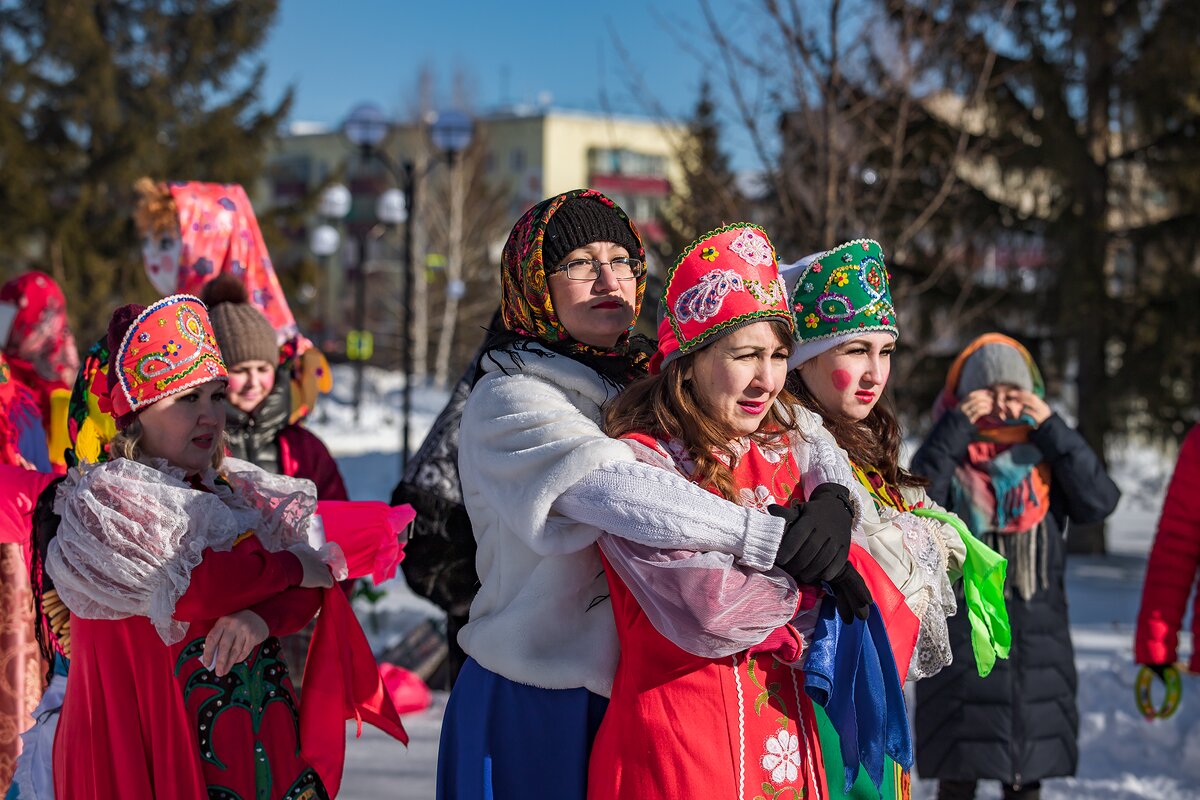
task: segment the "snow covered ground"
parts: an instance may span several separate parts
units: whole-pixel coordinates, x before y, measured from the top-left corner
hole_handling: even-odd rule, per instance
[[[1079,684],[1081,762],[1078,778],[1046,781],[1043,796],[1049,800],[1188,800],[1200,797],[1200,677],[1185,676],[1182,710],[1169,720],[1146,723],[1136,711],[1133,688],[1132,640],[1146,560],[1164,490],[1172,466],[1170,458],[1142,446],[1131,446],[1114,455],[1113,474],[1125,494],[1109,526],[1109,556],[1075,558],[1069,563],[1068,584]],[[399,475],[400,376],[368,369],[360,426],[354,426],[349,401],[353,373],[340,366],[335,369],[335,396],[322,400],[312,427],[329,445],[341,467],[353,499],[388,499]],[[362,739],[348,741],[346,775],[340,797],[349,800],[384,797],[400,800],[426,800],[434,796],[437,743],[446,696],[436,692],[432,709],[404,718],[412,739],[408,750],[366,726]],[[397,579],[380,605],[385,619],[406,621],[438,615],[438,610],[415,596]],[[415,387],[412,443],[416,448],[444,402],[445,393],[425,387]],[[930,800],[937,794],[933,781],[917,781],[913,797]],[[980,800],[1001,797],[997,784],[982,784]],[[388,626],[370,636],[377,647],[388,645]],[[1183,649],[1190,652],[1190,640],[1185,635]]]

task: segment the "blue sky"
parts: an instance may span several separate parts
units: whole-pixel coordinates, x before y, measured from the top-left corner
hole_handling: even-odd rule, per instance
[[[467,77],[478,109],[537,100],[548,92],[554,106],[647,114],[657,105],[675,116],[687,116],[694,104],[704,69],[704,37],[698,33],[696,0],[608,0],[598,3],[569,0],[522,2],[375,0],[285,0],[262,53],[268,65],[262,100],[273,104],[290,83],[297,90],[290,119],[337,124],[358,101],[373,101],[389,113],[403,114],[415,96],[416,76],[423,64],[434,68],[446,103],[456,69]],[[615,43],[618,39],[629,55],[622,57]],[[630,80],[642,81],[642,89],[631,89]]]

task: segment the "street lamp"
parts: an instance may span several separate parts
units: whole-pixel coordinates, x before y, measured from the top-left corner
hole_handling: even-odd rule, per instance
[[[386,137],[390,129],[390,124],[383,112],[375,105],[368,103],[364,103],[353,108],[343,124],[343,133],[349,141],[368,153],[376,148]]]
[[[310,232],[309,243],[311,251],[321,259],[325,273],[325,294],[323,306],[323,335],[326,341],[330,338],[338,315],[338,305],[341,264],[333,256],[340,250],[341,236],[334,223],[339,223],[349,212],[351,201],[349,190],[340,184],[333,184],[323,189],[318,201],[318,213],[323,222]]]
[[[413,333],[411,329],[412,321],[414,271],[414,256],[412,240],[412,230],[417,214],[417,177],[413,159],[407,158],[402,166],[406,208],[409,221],[405,227],[404,244],[404,271],[405,277],[403,297],[405,326],[403,366],[404,372],[402,445],[401,450],[401,480],[406,478],[410,437],[413,353],[412,349]],[[445,157],[448,164],[453,167],[459,154],[469,148],[474,132],[474,124],[470,116],[456,109],[436,113],[431,121],[429,132],[431,144]],[[461,199],[457,204],[453,201],[451,211],[461,220]],[[462,234],[451,224],[451,241]],[[424,169],[423,174],[435,165],[437,161],[430,161]]]
[[[412,314],[414,273],[413,225],[416,218],[417,180],[437,163],[433,160],[418,175],[413,159],[407,158],[398,167],[380,146],[390,133],[391,125],[384,113],[374,104],[360,104],[351,111],[342,126],[343,135],[358,148],[362,162],[376,161],[385,168],[399,188],[388,188],[376,198],[375,217],[387,226],[405,223],[403,265],[403,351],[402,366],[404,374],[402,403],[401,476],[407,470],[412,414],[413,352]],[[469,146],[473,137],[474,123],[470,116],[459,110],[439,112],[431,119],[429,133],[432,146],[453,166],[459,154]],[[340,219],[348,214],[352,199],[349,190],[338,184],[323,191],[319,205],[321,216],[330,219]],[[365,331],[365,236],[360,236],[357,260],[355,311],[355,324],[360,343]],[[337,230],[324,223],[314,230],[309,241],[314,252],[336,252],[339,243]],[[363,359],[356,361],[355,418],[357,423],[362,391]],[[454,286],[448,291],[460,293],[462,287]]]

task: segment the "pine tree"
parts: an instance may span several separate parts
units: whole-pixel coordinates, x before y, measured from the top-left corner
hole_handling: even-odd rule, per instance
[[[755,29],[716,39],[722,63],[733,65],[726,76],[737,101],[738,118],[765,169],[756,217],[764,222],[784,263],[858,237],[880,240],[893,278],[891,286],[904,333],[904,344],[893,361],[894,396],[903,420],[914,431],[928,423],[928,408],[941,385],[955,336],[1000,327],[1036,328],[1036,308],[1016,271],[996,270],[984,277],[980,268],[993,254],[993,245],[1021,235],[1019,220],[996,214],[996,202],[961,175],[961,166],[977,156],[973,136],[964,135],[925,98],[924,65],[916,57],[927,33],[917,26],[891,25],[836,0],[787,6],[763,0]],[[703,2],[711,29],[722,30],[711,3]]]
[[[1080,433],[1102,454],[1107,434],[1115,430],[1176,434],[1200,411],[1199,322],[1190,308],[1200,283],[1196,276],[1200,242],[1200,60],[1194,43],[1200,39],[1200,8],[1191,0],[1154,0],[1135,2],[972,0],[968,2],[880,0],[893,19],[916,20],[930,31],[924,47],[946,89],[965,102],[980,129],[973,131],[979,161],[997,205],[1043,237],[1054,272],[1050,293],[1057,367],[1074,369]],[[1103,533],[1093,530],[1074,540],[1076,549],[1103,550]],[[979,88],[971,80],[988,64],[994,65],[994,78]]]
[[[134,181],[141,176],[251,184],[259,174],[262,151],[290,106],[290,93],[273,109],[262,109],[258,93],[265,66],[252,57],[264,41],[277,10],[277,0],[51,0],[19,0],[0,7],[0,173],[0,264],[6,272],[38,267],[62,282],[81,342],[101,333],[115,304],[153,296],[144,279],[136,233],[131,220]]]
[[[721,127],[711,85],[707,79],[702,82],[693,114],[687,125],[687,136],[683,139],[680,160],[683,171],[683,186],[674,188],[671,201],[660,211],[659,217],[664,238],[652,243],[661,264],[670,265],[681,251],[697,237],[724,224],[742,221],[746,218],[746,202],[738,186],[737,178],[721,145]]]

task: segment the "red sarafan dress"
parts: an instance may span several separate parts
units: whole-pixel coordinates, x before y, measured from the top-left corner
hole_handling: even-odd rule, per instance
[[[304,521],[315,508],[315,495],[286,491],[297,483],[248,466],[228,482],[208,473],[202,484],[192,483],[160,461],[154,466],[121,459],[70,474],[58,497],[62,524],[47,553],[47,570],[71,613],[72,656],[69,680],[54,747],[55,792],[58,798],[156,798],[160,800],[314,799],[330,797],[319,776],[301,753],[298,704],[275,636],[300,629],[322,605],[322,591],[300,588],[303,566],[286,548],[304,541]],[[245,609],[252,609],[266,621],[271,635],[224,677],[205,669],[201,658],[205,636],[218,618]]]
[[[731,555],[657,550],[606,536],[600,539],[621,649],[611,700],[593,747],[589,765],[589,800],[644,800],[648,798],[741,798],[748,800],[814,800],[823,797],[825,783],[813,708],[803,688],[804,674],[796,665],[804,643],[804,623],[817,609],[820,593],[808,587],[802,592],[778,569],[763,574],[737,565]],[[737,503],[765,510],[770,503],[785,503],[798,488],[799,476],[786,440],[777,448],[745,441],[733,470]],[[627,437],[640,459],[690,476],[692,466],[681,443],[636,435]]]

